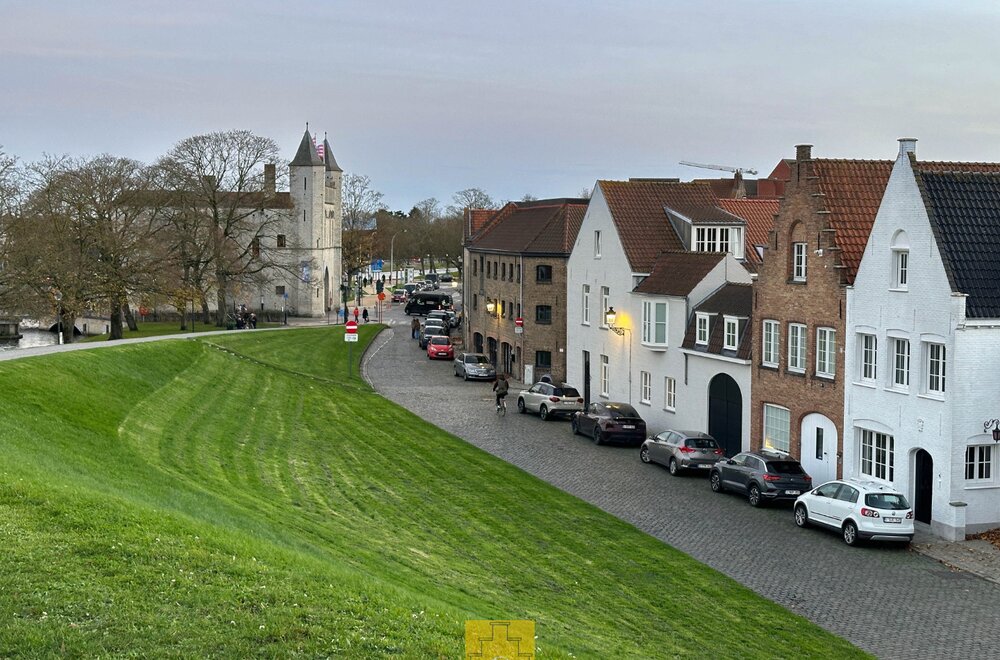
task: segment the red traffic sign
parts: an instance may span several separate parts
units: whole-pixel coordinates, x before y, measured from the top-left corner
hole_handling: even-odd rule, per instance
[[[523,318],[519,317],[516,317],[514,321],[516,327],[523,327]]]
[[[345,324],[345,334],[356,334],[358,326],[356,322],[352,321],[347,321]]]
[[[384,292],[379,292],[377,295],[377,299],[380,301],[384,301],[386,296]]]

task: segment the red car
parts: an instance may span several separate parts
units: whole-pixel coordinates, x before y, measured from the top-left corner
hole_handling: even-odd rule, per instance
[[[439,336],[435,335],[431,336],[427,344],[427,353],[428,359],[443,359],[454,360],[454,348],[448,336]]]
[[[392,291],[391,300],[392,303],[402,303],[406,302],[407,298],[407,293],[405,289],[396,289]]]

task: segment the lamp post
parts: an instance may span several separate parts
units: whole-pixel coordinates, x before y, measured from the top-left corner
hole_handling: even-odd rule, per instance
[[[406,233],[408,230],[404,229],[395,233],[394,233],[390,241],[390,277],[395,278],[394,261],[394,241],[396,237],[399,233]]]
[[[63,344],[62,315],[61,302],[62,296],[61,292],[57,291],[55,295],[57,319],[57,340],[59,346]]]
[[[1000,419],[992,419],[984,422],[984,433],[990,431],[990,426],[993,426],[992,433],[992,437],[995,443],[1000,443]]]

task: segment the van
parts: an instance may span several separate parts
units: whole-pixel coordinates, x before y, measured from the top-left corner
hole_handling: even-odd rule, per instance
[[[404,310],[407,315],[416,314],[421,315],[425,315],[430,311],[437,309],[452,309],[452,298],[451,294],[434,291],[435,292],[421,292],[419,291],[412,294],[406,304]]]

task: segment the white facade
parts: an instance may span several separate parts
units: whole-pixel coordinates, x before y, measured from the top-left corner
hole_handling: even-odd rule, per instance
[[[848,289],[845,358],[844,475],[885,480],[907,496],[934,533],[953,539],[964,539],[964,534],[1000,525],[1000,482],[997,478],[997,446],[983,430],[984,420],[999,417],[1000,366],[1000,321],[965,320],[966,296],[953,292],[908,158],[914,141],[905,140],[901,146],[853,286]],[[984,446],[989,464],[987,479],[965,478],[968,447]]]

